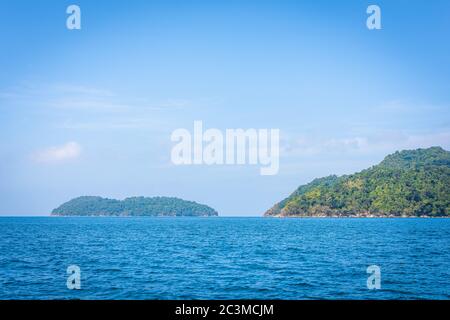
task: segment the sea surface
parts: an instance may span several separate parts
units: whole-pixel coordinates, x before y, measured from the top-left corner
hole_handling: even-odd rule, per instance
[[[63,217],[2,217],[0,223],[0,299],[450,299],[450,219],[353,219],[333,218],[299,219],[210,217],[206,218],[118,218],[96,217],[75,218]],[[67,267],[75,264],[81,269],[81,290],[67,289]],[[381,268],[381,289],[367,289],[367,268],[372,264]]]

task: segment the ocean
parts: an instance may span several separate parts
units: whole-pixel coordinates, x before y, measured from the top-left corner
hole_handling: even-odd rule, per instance
[[[0,222],[0,299],[450,299],[450,219],[383,218],[304,218],[300,219],[211,217],[207,218],[96,217],[1,217]],[[380,268],[380,289],[369,290],[367,284],[367,266],[375,265]],[[67,286],[67,267],[77,265],[80,271],[80,290],[70,290]]]

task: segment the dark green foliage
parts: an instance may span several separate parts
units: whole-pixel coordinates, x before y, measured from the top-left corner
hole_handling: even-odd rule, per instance
[[[386,157],[380,164],[355,174],[338,177],[332,176],[314,180],[309,184],[301,186],[290,196],[267,211],[265,215],[300,216],[450,216],[450,152],[438,147],[397,152]]]
[[[137,197],[127,198],[122,201],[91,196],[82,196],[68,201],[52,211],[52,215],[65,216],[217,216],[218,214],[215,210],[207,206],[193,202],[171,197],[154,197],[150,198],[142,197]]]

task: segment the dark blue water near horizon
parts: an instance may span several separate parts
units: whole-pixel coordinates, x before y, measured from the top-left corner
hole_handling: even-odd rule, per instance
[[[88,217],[84,218],[30,217],[1,217],[0,222],[0,299],[450,299],[450,219],[324,219],[228,218],[222,217],[200,218],[126,218]],[[81,290],[69,290],[66,285],[67,275],[66,270],[69,265],[78,265],[81,269]],[[368,290],[366,267],[377,264],[381,269],[381,290]]]

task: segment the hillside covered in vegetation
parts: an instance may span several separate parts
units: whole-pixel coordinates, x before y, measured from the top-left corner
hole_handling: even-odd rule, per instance
[[[118,200],[92,196],[83,196],[68,201],[52,211],[52,215],[57,216],[217,216],[218,214],[215,210],[208,206],[194,202],[171,197],[135,197],[127,198],[122,201]]]
[[[438,217],[450,215],[450,152],[438,147],[432,147],[427,149],[407,150],[388,155],[380,164],[351,175],[339,176],[330,176],[314,180],[307,184],[301,186],[287,198],[275,205],[265,213],[265,216],[421,216]]]

